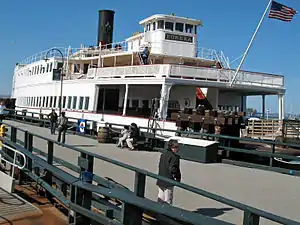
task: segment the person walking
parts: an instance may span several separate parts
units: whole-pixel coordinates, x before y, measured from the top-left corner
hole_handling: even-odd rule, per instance
[[[58,137],[57,141],[60,142],[65,143],[65,137],[67,129],[68,118],[65,116],[65,112],[62,112],[61,115],[61,117],[59,117],[58,122]],[[62,138],[62,142],[61,140]]]
[[[56,125],[58,117],[58,116],[54,109],[52,109],[52,111],[49,115],[48,113],[48,118],[50,118],[50,130],[51,134],[55,134]]]
[[[159,171],[158,175],[174,180],[179,182],[181,181],[180,160],[180,156],[177,154],[179,145],[177,140],[170,140],[168,144],[168,149],[164,152],[161,155],[159,163]],[[173,196],[174,186],[171,184],[164,181],[158,179],[156,185],[157,183],[158,189],[158,202],[161,202],[166,203],[172,205],[173,201]]]

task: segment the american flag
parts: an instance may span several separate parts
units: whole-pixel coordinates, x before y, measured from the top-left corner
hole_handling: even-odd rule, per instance
[[[287,22],[291,22],[293,18],[293,17],[296,13],[296,12],[293,8],[289,7],[286,6],[281,4],[274,1],[273,0],[269,14],[268,18],[272,18]]]

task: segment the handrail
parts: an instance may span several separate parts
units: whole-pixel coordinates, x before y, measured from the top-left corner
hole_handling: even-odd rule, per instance
[[[0,161],[4,161],[9,164],[13,167],[12,170],[12,176],[14,173],[14,168],[16,167],[21,170],[25,168],[26,164],[26,157],[23,153],[18,150],[11,147],[5,144],[2,144],[2,147],[4,147],[14,152],[13,162],[10,162],[8,159],[7,161],[4,157],[3,158],[1,153],[3,150],[4,149],[0,150]],[[23,160],[23,165],[20,165],[16,163],[17,159],[17,154],[21,156],[22,156]]]
[[[111,159],[102,155],[90,152],[71,145],[61,143],[34,133],[22,128],[16,127],[18,126],[13,126],[4,122],[2,123],[8,126],[16,128],[18,130],[25,132],[34,136],[41,139],[54,143],[61,146],[66,147],[74,151],[85,154],[98,159],[105,161],[124,168],[144,175],[156,179],[161,180],[186,190],[217,201],[231,206],[241,210],[243,210],[254,214],[282,224],[300,225],[300,223],[268,212],[252,207],[242,203],[237,202],[222,196],[200,189],[194,187],[190,185],[178,182],[158,175],[143,169],[138,168],[122,162]],[[0,137],[0,140],[5,140],[5,139]]]
[[[203,136],[206,137],[226,139],[236,140],[243,141],[247,142],[260,143],[285,147],[290,147],[299,148],[300,150],[300,144],[290,143],[277,142],[274,140],[269,140],[255,139],[243,137],[237,137],[224,135],[214,134],[210,134],[197,132],[187,131],[183,131],[167,129],[157,128],[151,128],[140,126],[139,128],[143,130],[144,129],[145,130],[149,129],[153,131],[159,131],[170,132],[187,135]],[[98,124],[117,126],[122,126],[122,127],[127,124],[110,123],[86,119],[86,121],[90,122],[94,122]],[[35,120],[37,121],[48,122],[48,120],[44,119],[40,119],[36,117],[31,117],[27,116],[25,117],[31,118]],[[33,115],[40,115],[47,116],[47,114],[40,113],[36,112],[31,112],[27,111],[26,113],[29,113]],[[22,113],[22,110],[7,109],[5,110],[17,113],[19,112]],[[68,117],[71,120],[77,120],[80,118]],[[19,117],[23,117],[22,115],[18,115]]]

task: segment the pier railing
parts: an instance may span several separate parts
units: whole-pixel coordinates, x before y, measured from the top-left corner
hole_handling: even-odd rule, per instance
[[[282,141],[274,140],[255,139],[246,137],[241,138],[239,137],[193,132],[163,129],[159,127],[159,122],[157,128],[141,127],[140,128],[146,138],[151,140],[156,139],[164,133],[176,135],[180,135],[193,138],[212,140],[217,140],[220,142],[219,146],[219,150],[223,151],[222,162],[237,165],[274,171],[286,174],[292,174],[300,177],[300,171],[292,170],[279,167],[276,159],[279,159],[291,161],[299,161],[299,157],[284,153],[283,149],[294,148],[296,152],[298,148],[300,156],[300,144],[296,143],[286,143]],[[121,129],[125,124],[105,123],[98,121],[86,120],[86,131],[84,135],[76,131],[78,126],[78,118],[73,118],[69,117],[70,122],[69,126],[74,128],[71,132],[95,139],[97,138],[97,127],[102,126],[116,127]],[[49,120],[47,119],[47,115],[39,113],[29,112],[24,112],[17,110],[12,110],[9,117],[16,120],[20,120],[23,122],[33,124],[44,127],[49,127]],[[253,150],[243,148],[235,143],[243,143],[258,144],[269,147],[267,150]],[[252,160],[248,160],[247,156],[261,157],[265,160],[261,165]],[[236,153],[244,155],[245,161],[231,159],[229,156]],[[161,150],[157,148],[153,150]],[[158,146],[153,145],[154,148]]]
[[[146,177],[149,177],[165,181],[177,187],[222,203],[241,210],[244,212],[243,221],[243,225],[256,225],[260,224],[260,217],[282,224],[293,225],[299,225],[299,222],[284,218],[262,210],[249,206],[189,185],[181,183],[162,177],[150,172],[106,157],[98,154],[92,153],[70,145],[59,143],[53,140],[34,133],[25,129],[6,124],[10,131],[9,135],[10,139],[0,137],[4,144],[16,149],[26,155],[28,164],[22,171],[23,175],[19,178],[22,182],[26,175],[48,191],[50,199],[55,197],[69,209],[69,222],[79,225],[90,224],[95,221],[104,224],[131,224],[138,225],[142,224],[143,212],[150,212],[156,215],[163,215],[180,222],[184,222],[188,224],[213,224],[220,225],[229,223],[172,206],[155,202],[145,198],[146,182]],[[96,160],[103,161],[123,168],[135,172],[135,182],[133,192],[105,183],[102,178],[94,174],[94,165]],[[73,165],[70,163],[62,164],[70,169],[76,168],[75,172],[79,173],[79,176],[74,176],[58,167],[54,166],[54,162],[63,163],[63,159],[55,157],[55,150],[56,146],[61,146],[71,151],[78,155],[78,165]],[[116,210],[112,206],[107,207],[104,215],[91,211],[92,207],[97,207],[93,201],[99,195],[120,200],[122,202],[121,213],[121,218],[116,218]],[[70,197],[68,197],[52,187],[53,177],[58,178],[66,184],[70,193]],[[38,154],[33,154],[36,150],[35,145],[35,141],[45,143],[45,148],[39,150],[35,153],[43,152],[46,160],[42,159]],[[43,168],[47,171],[46,175],[42,178],[33,172],[33,165]],[[100,183],[101,186],[93,184],[93,181]],[[9,158],[9,154],[5,155]],[[98,202],[98,206],[102,205]]]

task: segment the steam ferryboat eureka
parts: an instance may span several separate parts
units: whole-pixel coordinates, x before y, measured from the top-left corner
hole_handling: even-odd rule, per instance
[[[201,31],[202,24],[199,20],[171,15],[155,14],[139,22],[143,28],[143,32],[138,32],[122,42],[113,43],[114,11],[108,10],[99,10],[98,44],[94,46],[75,48],[58,48],[63,54],[63,58],[57,50],[47,50],[34,55],[17,64],[14,71],[12,97],[16,99],[16,109],[37,112],[49,113],[52,108],[59,110],[61,101],[62,109],[68,117],[83,118],[94,121],[105,122],[123,124],[129,124],[134,122],[139,126],[148,126],[153,100],[156,99],[158,123],[161,128],[170,129],[176,129],[175,121],[171,121],[171,113],[186,109],[193,109],[205,99],[212,108],[235,111],[243,111],[246,107],[246,97],[253,95],[262,95],[262,108],[264,109],[264,95],[277,95],[279,102],[279,119],[283,118],[284,113],[283,102],[285,90],[283,76],[256,72],[240,71],[234,81],[235,70],[230,68],[229,61],[222,51],[198,47],[198,35]],[[60,79],[60,70],[64,71],[63,83]]]

